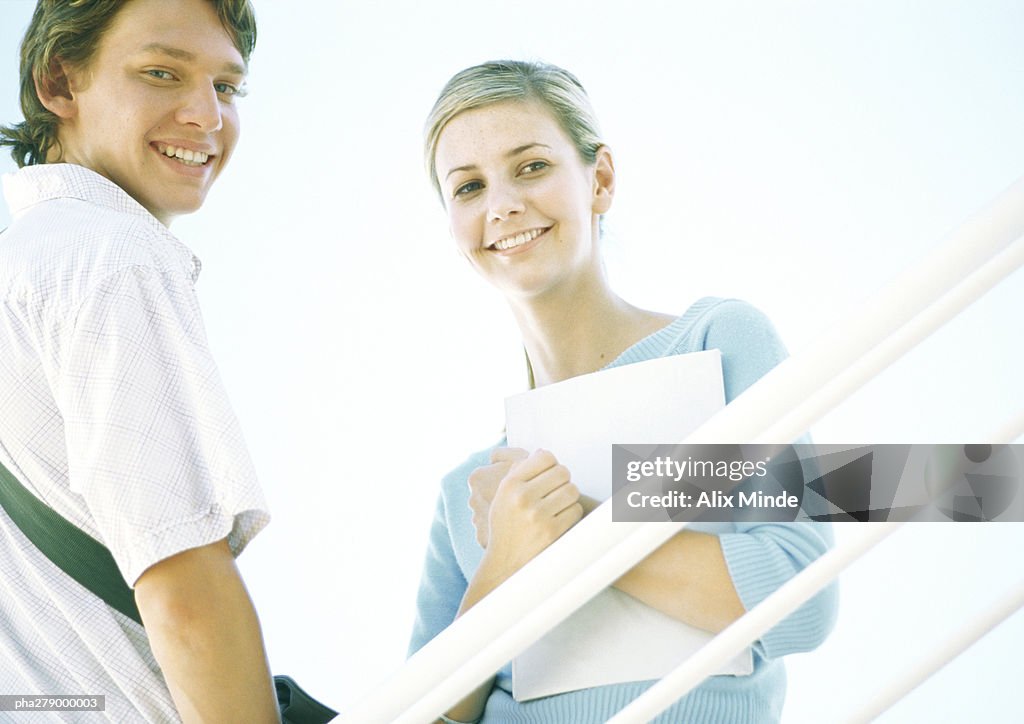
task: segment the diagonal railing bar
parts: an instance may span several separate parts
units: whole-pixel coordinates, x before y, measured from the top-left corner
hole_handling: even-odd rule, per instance
[[[344,714],[338,722],[394,721],[429,722],[686,525],[683,523],[611,523],[609,500],[416,653],[405,665]],[[1024,233],[1024,178],[1009,188],[982,212],[970,220],[920,265],[908,271],[838,329],[776,367],[684,441],[688,443],[751,441],[770,428],[783,413],[792,413],[809,397],[934,302],[962,276],[982,265]],[[775,428],[780,440],[793,440],[807,428],[794,425],[791,429]]]
[[[698,685],[719,667],[740,653],[772,627],[826,586],[848,565],[902,526],[902,522],[856,524],[853,538],[836,546],[810,564],[801,572],[724,630],[609,720],[607,724],[635,724],[649,721]]]
[[[868,523],[856,527],[869,529],[859,533],[858,537],[835,548],[817,560],[725,630],[609,720],[608,724],[630,724],[647,722],[685,695],[725,662],[735,656],[836,578],[842,570],[904,523]],[[920,679],[909,677],[886,691],[882,699],[883,706],[875,713],[880,713],[997,624],[1001,619],[983,628],[969,625],[956,641],[970,634],[975,636],[956,651],[951,644],[922,666]],[[994,434],[984,439],[999,444],[1011,442],[1024,432],[1024,417],[1014,417],[999,427]],[[948,658],[938,660],[939,654],[948,654]],[[858,721],[868,721],[871,717],[866,715]],[[1016,595],[1024,595],[1024,586]],[[1015,604],[1018,609],[1024,601]]]
[[[980,440],[975,442],[987,442],[1003,444],[1010,444],[1024,436],[1024,408],[998,428],[989,440]]]
[[[385,721],[406,724],[435,721],[438,715],[629,569],[680,528],[670,524],[650,526],[663,537],[656,543],[628,539],[626,527],[635,529],[639,524],[611,524],[610,504],[603,504],[558,541],[466,613],[414,655],[368,699],[342,714],[338,723]],[[386,695],[390,691],[404,706]]]
[[[749,443],[758,441],[779,442],[792,440],[781,429],[773,439],[761,438],[761,434],[782,423],[780,411],[793,418],[785,428],[806,431],[809,416],[799,414],[804,408],[787,399],[794,389],[806,390],[811,396],[849,369],[888,337],[901,329],[985,263],[1008,248],[1024,234],[1024,180],[1024,176],[997,197],[993,202],[962,225],[920,263],[904,271],[871,299],[831,326],[831,331],[813,342],[808,348],[774,368],[714,418],[714,425],[706,425],[687,441],[694,443],[736,442]],[[736,436],[717,440],[706,433],[720,434],[723,429]],[[1013,270],[1012,266],[1005,270],[1006,275]],[[987,274],[998,274],[994,268]],[[820,403],[807,408],[820,408]]]
[[[849,720],[849,724],[859,724],[872,721],[959,655],[1024,606],[1024,580],[1021,580],[992,605],[965,625],[912,669],[885,687],[870,704]]]
[[[867,382],[1016,270],[1024,265],[1024,235],[958,283],[938,300],[908,322],[898,331],[857,360],[855,364],[823,385],[799,406],[778,420],[752,442],[772,443],[786,438],[782,436],[785,431],[795,429],[807,429],[833,406],[836,399],[845,399]],[[1008,439],[1005,434],[1000,433],[999,440]]]
[[[867,722],[874,719],[910,693],[931,676],[1024,606],[1024,578],[1018,584],[1010,589],[995,603],[968,623],[917,665],[902,677],[890,683],[860,712],[851,718],[850,722]],[[1010,444],[1024,435],[1024,409],[1011,417],[983,441],[999,444]]]

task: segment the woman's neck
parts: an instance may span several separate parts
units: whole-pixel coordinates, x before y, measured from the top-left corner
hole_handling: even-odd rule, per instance
[[[532,369],[535,383],[538,387],[599,370],[611,362],[628,347],[671,322],[673,317],[640,309],[628,303],[612,291],[603,278],[565,288],[561,288],[533,298],[512,300],[510,305],[522,334],[524,344]]]

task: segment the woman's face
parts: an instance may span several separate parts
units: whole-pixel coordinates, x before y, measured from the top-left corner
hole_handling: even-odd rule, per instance
[[[590,273],[599,273],[600,264],[596,250],[598,216],[610,207],[614,177],[610,154],[603,146],[594,165],[584,164],[570,139],[543,105],[536,102],[507,101],[457,114],[443,129],[434,161],[449,217],[451,231],[461,254],[486,278],[507,293],[532,296]]]

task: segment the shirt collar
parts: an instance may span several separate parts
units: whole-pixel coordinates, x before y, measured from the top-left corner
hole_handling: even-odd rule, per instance
[[[104,207],[138,218],[152,228],[176,249],[194,282],[201,271],[201,262],[189,248],[179,240],[157,219],[125,191],[104,176],[79,165],[64,163],[52,163],[24,167],[16,172],[3,175],[3,189],[12,217],[34,205],[51,200],[63,198],[73,198]]]

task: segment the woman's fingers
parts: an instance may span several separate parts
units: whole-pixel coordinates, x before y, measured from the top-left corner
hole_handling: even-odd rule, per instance
[[[564,466],[559,464],[544,471],[526,483],[525,487],[531,499],[536,500],[539,509],[544,512],[553,515],[575,502],[579,499],[579,491],[571,481],[570,471]]]
[[[475,514],[479,512],[486,514],[502,479],[508,475],[514,463],[527,458],[527,451],[517,448],[508,448],[500,447],[494,449],[491,454],[491,464],[478,467],[469,475],[468,482],[470,490],[470,506]]]
[[[579,500],[579,492],[571,482],[570,471],[563,465],[559,464],[553,454],[547,451],[539,450],[521,462],[514,464],[498,486],[508,491],[508,495],[518,508],[535,508],[551,516]]]
[[[470,490],[469,501],[477,542],[486,549],[491,537],[490,522],[491,508],[500,488],[504,487],[511,506],[520,511],[534,510],[532,514],[552,515],[562,509],[548,510],[551,506],[540,506],[538,502],[558,487],[569,481],[569,471],[559,464],[552,453],[540,449],[531,455],[519,448],[496,448],[491,455],[492,463],[475,469],[469,476],[468,482]],[[575,501],[564,502],[566,506]]]
[[[468,482],[470,488],[471,496],[475,496],[489,503],[502,479],[508,474],[512,464],[507,461],[494,464],[478,467],[469,475]]]
[[[528,482],[545,471],[558,465],[558,461],[551,452],[544,450],[537,450],[524,459],[520,460],[512,465],[506,477],[516,479],[522,482]]]
[[[539,509],[542,513],[553,517],[558,515],[564,511],[580,502],[580,492],[572,482],[567,482],[554,489],[539,500]]]
[[[512,465],[512,461],[501,461],[496,463],[479,467],[470,474],[468,481],[470,492],[468,503],[472,513],[472,521],[476,534],[477,541],[481,547],[486,548],[489,540],[489,519],[491,506],[501,480],[505,477]]]
[[[525,449],[509,447],[496,447],[491,452],[490,459],[491,463],[505,462],[514,463],[524,459],[528,457],[528,453]]]
[[[554,516],[554,520],[558,523],[561,530],[559,536],[567,531],[579,522],[584,517],[584,509],[581,503],[577,501],[562,510]]]
[[[569,470],[558,462],[551,452],[539,450],[513,464],[500,482],[491,506],[488,524],[489,536],[486,559],[506,573],[511,574],[547,547],[581,519],[583,514],[579,491],[571,481]]]
[[[501,481],[497,494],[503,497],[504,507],[536,525],[543,525],[579,502],[581,493],[572,482],[569,470],[558,462],[550,452],[539,451],[514,466]],[[582,517],[570,515],[559,518],[559,523],[553,529],[560,529],[563,521],[572,520],[571,525]]]

